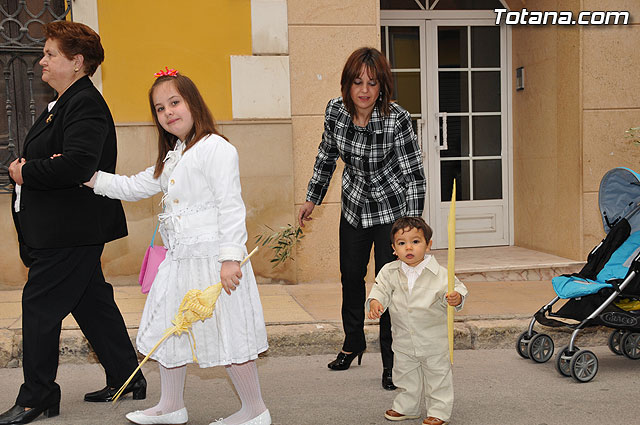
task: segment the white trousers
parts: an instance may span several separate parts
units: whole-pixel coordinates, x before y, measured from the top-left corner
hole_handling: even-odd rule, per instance
[[[396,351],[394,353],[393,382],[401,391],[394,400],[392,409],[402,414],[419,416],[421,412],[421,402],[423,391],[427,410],[427,416],[432,416],[445,421],[449,420],[452,412],[454,397],[451,366],[448,352],[442,354],[427,356],[414,356]]]

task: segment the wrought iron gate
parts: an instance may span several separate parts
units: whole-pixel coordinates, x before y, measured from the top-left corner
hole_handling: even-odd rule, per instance
[[[36,114],[42,111],[48,102],[52,100],[55,94],[52,88],[41,80],[41,68],[37,65],[42,56],[42,50],[45,42],[43,28],[46,23],[67,18],[71,19],[72,0],[5,0],[0,3],[0,89],[0,193],[10,193],[12,189],[8,174],[8,165],[20,155],[25,136],[35,120]]]

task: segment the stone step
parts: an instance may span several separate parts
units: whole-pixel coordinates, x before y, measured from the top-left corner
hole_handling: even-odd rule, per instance
[[[495,247],[456,249],[455,262],[455,272],[457,277],[464,282],[501,281],[531,281],[550,280],[556,276],[573,273],[580,271],[584,265],[586,261],[577,261],[549,254],[514,246]],[[433,253],[440,264],[446,267],[448,250],[434,250]]]
[[[340,323],[318,323],[314,324],[274,325],[267,326],[269,349],[263,356],[283,356],[329,354],[334,354],[339,351],[343,341],[343,331]],[[454,350],[479,349],[514,348],[519,334],[528,328],[529,319],[519,319],[471,320],[457,321],[454,327],[455,337]],[[96,363],[97,358],[80,330],[62,330],[60,342],[60,363]],[[22,337],[19,331],[0,330],[0,367],[21,367],[22,351]],[[594,327],[582,330],[575,342],[582,348],[606,345],[611,329],[603,327]],[[535,329],[540,333],[546,333],[551,336],[557,349],[568,343],[571,333],[569,329],[544,327],[537,324]],[[365,330],[368,347],[367,352],[379,352],[377,325],[366,325]],[[133,343],[137,330],[133,329],[129,331]]]

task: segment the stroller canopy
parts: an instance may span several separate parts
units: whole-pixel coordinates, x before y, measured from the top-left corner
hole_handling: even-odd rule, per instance
[[[621,218],[627,218],[631,228],[631,233],[640,230],[640,214],[637,213],[640,209],[640,175],[628,168],[618,167],[610,170],[605,174],[601,181],[599,189],[599,206],[602,216],[603,224],[605,232],[609,233],[611,227]]]

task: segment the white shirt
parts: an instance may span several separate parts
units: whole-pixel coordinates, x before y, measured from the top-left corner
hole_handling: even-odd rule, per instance
[[[21,185],[17,184],[15,185],[16,199],[14,205],[14,210],[16,213],[20,211],[21,188]],[[58,100],[54,101],[53,101],[48,104],[48,112],[50,112],[53,107],[57,101]]]
[[[403,271],[407,277],[408,281],[408,288],[410,295],[414,285],[416,281],[427,265],[432,255],[425,255],[424,259],[420,263],[413,267],[406,264],[406,263],[402,262],[401,267]]]

